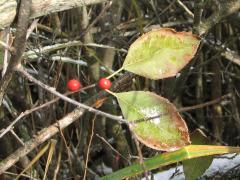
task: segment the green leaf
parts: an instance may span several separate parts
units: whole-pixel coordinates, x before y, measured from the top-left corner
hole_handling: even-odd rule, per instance
[[[198,158],[198,157],[214,155],[230,153],[240,153],[240,147],[220,146],[198,145],[190,145],[182,148],[178,150],[177,151],[164,153],[148,159],[144,161],[144,169],[142,164],[134,164],[128,167],[124,168],[106,176],[102,177],[101,180],[123,179],[129,178],[137,175],[142,173],[146,170],[148,171],[154,169],[164,166],[165,166],[178,162],[188,159]]]
[[[200,43],[200,38],[197,36],[187,32],[176,32],[175,30],[167,28],[162,28],[160,29],[153,30],[143,35],[136,40],[130,47],[122,68],[129,71],[144,77],[152,79],[160,79],[169,77],[174,76],[193,58],[195,54]]]
[[[173,151],[182,147],[190,143],[188,131],[187,127],[184,121],[179,114],[173,104],[172,104],[166,99],[162,97],[150,92],[138,91],[129,91],[131,92],[116,93],[112,94],[117,97],[120,106],[123,114],[125,118],[130,122],[130,128],[135,134],[139,141],[147,146],[157,150]],[[136,123],[133,122],[139,119],[145,119],[147,120]]]
[[[211,165],[213,158],[212,156],[208,156],[206,157],[202,157],[183,161],[183,167],[186,180],[194,180],[199,176],[203,174],[206,170]],[[196,129],[191,135],[191,138],[192,144],[203,144],[208,145],[206,144],[211,144],[210,140],[206,137],[200,129]]]

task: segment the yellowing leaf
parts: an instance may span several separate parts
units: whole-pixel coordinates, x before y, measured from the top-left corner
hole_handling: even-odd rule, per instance
[[[114,93],[117,98],[123,114],[125,119],[129,120],[131,129],[135,134],[139,141],[140,141],[147,146],[157,150],[173,151],[182,147],[190,143],[188,129],[184,121],[179,114],[173,104],[172,104],[166,99],[162,97],[150,92],[138,91],[130,91],[132,92]],[[145,121],[135,122],[140,119],[145,119]]]
[[[162,28],[153,30],[143,35],[134,42],[130,47],[122,68],[129,71],[144,77],[152,79],[160,79],[169,77],[174,76],[193,58],[196,52],[200,42],[200,38],[197,36],[187,32],[176,32],[175,30],[167,28]]]

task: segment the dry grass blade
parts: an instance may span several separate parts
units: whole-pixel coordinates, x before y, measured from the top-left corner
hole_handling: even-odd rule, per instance
[[[57,141],[52,139],[50,140],[50,144],[48,156],[46,164],[45,169],[43,180],[45,180],[47,178],[47,174],[49,166],[52,160],[53,155],[56,145]]]
[[[34,165],[32,164],[35,164],[43,155],[48,149],[51,144],[51,141],[47,143],[38,153],[34,158],[22,172],[15,178],[16,180],[20,178],[21,175],[25,172],[31,167]]]

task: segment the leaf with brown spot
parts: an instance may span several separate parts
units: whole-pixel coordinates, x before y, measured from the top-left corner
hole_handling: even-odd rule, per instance
[[[139,141],[140,141],[147,146],[157,150],[173,151],[182,147],[190,143],[188,129],[185,122],[180,115],[174,106],[166,99],[162,97],[150,92],[140,91],[129,91],[131,92],[116,93],[112,94],[117,98],[123,114],[125,118],[130,122],[130,128],[135,134]],[[146,119],[146,121],[142,121],[138,123],[133,123],[139,119]]]

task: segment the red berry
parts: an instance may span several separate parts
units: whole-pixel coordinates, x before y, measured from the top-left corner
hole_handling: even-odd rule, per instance
[[[79,81],[75,79],[72,79],[68,81],[67,86],[70,91],[76,91],[80,89],[81,85]]]
[[[105,78],[101,78],[98,83],[98,85],[101,89],[106,90],[104,89],[109,89],[111,86],[111,81],[109,79]]]

